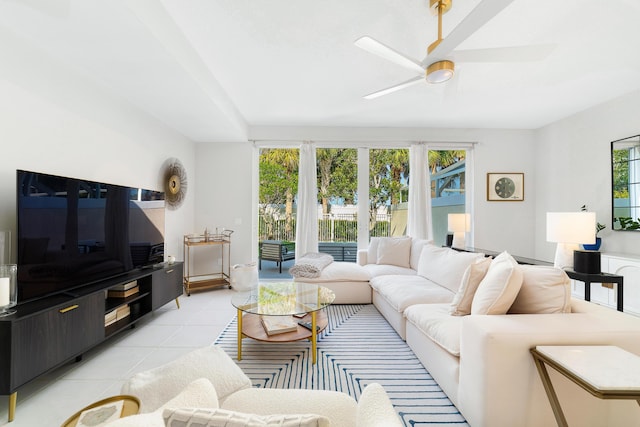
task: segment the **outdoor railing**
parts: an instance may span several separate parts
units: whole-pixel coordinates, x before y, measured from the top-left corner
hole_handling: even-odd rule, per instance
[[[357,242],[357,219],[355,215],[351,214],[340,214],[338,215],[326,215],[325,218],[318,219],[318,242]],[[288,225],[286,218],[276,219],[270,218],[260,215],[258,224],[259,240],[274,240],[295,241],[296,222],[295,217],[290,220]],[[371,237],[385,237],[391,235],[391,214],[377,214],[373,228],[370,232]]]

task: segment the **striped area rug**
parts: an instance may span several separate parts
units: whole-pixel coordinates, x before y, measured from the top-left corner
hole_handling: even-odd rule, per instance
[[[316,366],[311,364],[310,342],[305,340],[291,343],[267,343],[245,338],[243,342],[243,360],[237,363],[251,379],[255,387],[278,388],[299,388],[342,391],[357,399],[366,385],[375,382],[382,384],[389,396],[395,408],[407,427],[420,426],[468,426],[464,419],[406,344],[372,305],[333,305],[328,308],[329,325],[318,338],[318,357]],[[234,318],[216,341],[233,359],[237,357],[236,319]]]

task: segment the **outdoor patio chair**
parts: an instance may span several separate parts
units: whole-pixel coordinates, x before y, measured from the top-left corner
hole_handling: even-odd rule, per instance
[[[279,273],[282,273],[282,265],[283,261],[295,259],[295,243],[291,242],[286,242],[278,240],[266,240],[261,242],[259,250],[259,269],[261,269],[261,264],[262,260],[275,261],[279,269]]]

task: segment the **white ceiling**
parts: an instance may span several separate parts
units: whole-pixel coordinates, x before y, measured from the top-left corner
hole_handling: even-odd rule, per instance
[[[640,0],[515,0],[457,48],[462,50],[551,43],[554,49],[546,59],[534,62],[456,63],[456,78],[442,85],[419,84],[374,100],[364,100],[362,96],[414,77],[415,73],[355,47],[354,39],[366,34],[417,60],[423,60],[428,45],[436,39],[437,23],[426,0],[0,0],[0,30],[45,53],[59,64],[75,71],[197,142],[245,140],[251,126],[441,127],[446,128],[537,128],[597,104],[640,89]],[[479,0],[453,0],[453,8],[444,17],[444,36],[478,5]]]

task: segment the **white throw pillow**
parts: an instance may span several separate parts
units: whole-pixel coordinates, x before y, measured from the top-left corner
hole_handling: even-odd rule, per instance
[[[331,422],[325,417],[313,414],[288,414],[266,415],[258,415],[220,409],[207,410],[205,409],[188,409],[165,409],[163,415],[165,426],[170,427],[200,426],[215,427],[247,426],[256,427],[264,426],[273,427],[329,427]]]
[[[571,313],[571,298],[570,279],[562,269],[553,267],[523,265],[521,268],[523,272],[523,281],[522,286],[516,298],[508,313],[529,314],[564,313]]]
[[[480,253],[462,252],[446,247],[438,247],[432,244],[427,244],[423,247],[418,266],[418,275],[426,278],[456,293],[460,286],[462,278],[468,266],[480,259],[484,258],[484,254]]]
[[[400,238],[382,238],[379,243],[377,253],[377,264],[394,265],[409,268],[410,262],[411,238],[407,237]]]
[[[422,250],[425,245],[429,244],[433,244],[433,240],[419,239],[412,238],[410,257],[410,268],[411,268],[417,271]]]
[[[513,257],[506,252],[501,252],[491,263],[485,276],[478,286],[472,303],[471,312],[472,315],[483,314],[493,315],[500,314],[506,314],[513,303],[522,285],[523,275],[522,271],[520,267]]]
[[[375,264],[377,263],[378,253],[378,248],[381,238],[379,237],[371,237],[369,245],[367,251],[367,264]]]
[[[449,313],[456,316],[462,316],[471,314],[471,308],[474,296],[480,283],[484,278],[492,261],[490,257],[477,260],[467,268],[464,274],[459,288],[451,305]]]

